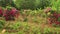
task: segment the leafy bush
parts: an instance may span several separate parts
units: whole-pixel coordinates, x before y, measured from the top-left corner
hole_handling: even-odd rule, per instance
[[[51,6],[51,0],[36,0],[36,2],[38,2],[37,8],[45,9],[43,8],[50,6]]]
[[[57,1],[53,0],[52,1],[51,5],[52,3],[52,9],[58,11],[56,12],[60,13],[60,3],[59,5],[60,1],[60,0],[55,0]]]
[[[34,9],[35,8],[34,4],[35,0],[16,0],[15,2],[17,7],[20,9]]]
[[[4,14],[3,15],[5,18],[5,20],[15,20],[15,17],[18,17],[18,13],[19,15],[18,10],[15,9],[17,8],[12,8],[8,7],[8,8],[4,10]]]
[[[14,0],[0,0],[0,6],[5,7],[8,5],[15,7],[15,5],[13,1]]]
[[[48,22],[51,24],[56,25],[60,25],[60,14],[56,11],[53,10],[49,8],[48,7],[46,12],[48,16]]]
[[[45,6],[46,7],[50,5],[50,0],[17,0],[15,1],[14,1],[16,5],[19,9],[33,9],[42,8],[42,10]]]

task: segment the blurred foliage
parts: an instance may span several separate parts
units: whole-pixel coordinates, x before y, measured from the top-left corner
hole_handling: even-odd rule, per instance
[[[59,14],[60,12],[60,3],[59,5],[60,1],[60,0],[55,0],[57,1],[53,0],[52,0],[51,5],[52,3],[52,10],[56,10]]]
[[[17,0],[14,2],[19,9],[35,9],[39,8],[44,9],[44,7],[50,6],[50,2],[51,4],[50,0]]]
[[[34,9],[35,7],[34,2],[35,4],[35,0],[16,0],[15,2],[17,7],[20,9]]]
[[[4,28],[5,24],[5,21],[4,20],[0,20],[0,28]]]
[[[9,28],[11,30],[18,30],[22,24],[20,22],[16,22],[18,23],[11,24],[6,28]]]
[[[12,0],[0,0],[0,6],[5,7],[9,5],[10,6],[15,7],[14,1]]]
[[[44,17],[46,19],[47,15],[45,14],[43,9],[47,7],[51,7],[52,8],[52,10],[57,11],[59,13],[60,12],[60,4],[59,4],[60,3],[60,0],[7,0],[5,1],[5,0],[2,0],[0,1],[0,6],[4,6],[4,7],[6,6],[8,8],[8,7],[11,8],[11,6],[18,8],[18,9],[22,9],[22,11],[20,11],[21,16],[22,15],[23,18],[23,22],[21,22],[20,21],[19,22],[18,21],[15,23],[9,25],[9,26],[6,27],[11,30],[11,32],[13,32],[13,33],[6,32],[6,34],[26,34],[27,33],[27,34],[60,34],[59,30],[60,31],[60,28],[55,28],[54,30],[53,27],[50,28],[46,26],[44,27],[44,25],[41,26],[41,24],[46,22],[46,20],[44,20]],[[34,26],[33,23],[30,24],[27,22],[29,20],[29,18],[23,16],[30,16],[33,17],[31,21],[34,21]],[[4,27],[5,21],[0,21],[0,28],[3,28]],[[24,11],[23,9],[37,9],[37,10]],[[18,30],[18,32],[13,32],[12,30],[15,30],[15,31]],[[37,22],[39,22],[39,25],[36,24]],[[9,1],[13,1],[11,2],[11,5]],[[60,21],[60,18],[58,19]],[[39,18],[40,20],[37,19]],[[55,25],[54,23],[53,25]],[[12,2],[14,2],[12,3]],[[37,18],[37,17],[39,17]],[[40,23],[40,22],[42,22]],[[7,6],[8,5],[8,6]],[[4,9],[4,8],[3,8]],[[42,10],[41,10],[42,9]],[[52,11],[53,12],[53,11]],[[49,14],[49,13],[48,13]],[[36,23],[35,22],[36,22]],[[41,26],[41,27],[40,26]]]

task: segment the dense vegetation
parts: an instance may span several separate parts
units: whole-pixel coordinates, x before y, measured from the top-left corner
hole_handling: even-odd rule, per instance
[[[60,26],[59,28],[60,24],[60,0],[0,0],[0,34],[60,34]]]

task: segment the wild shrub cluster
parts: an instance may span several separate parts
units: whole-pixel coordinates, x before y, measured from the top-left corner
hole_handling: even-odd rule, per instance
[[[18,17],[19,13],[17,9],[13,7],[11,8],[6,8],[4,9],[0,8],[0,16],[5,18],[5,20],[15,20],[15,17]]]
[[[60,13],[57,12],[59,11],[55,11],[50,8],[46,8],[48,9],[45,9],[45,12],[48,16],[47,20],[48,18],[48,23],[51,24],[60,25]]]

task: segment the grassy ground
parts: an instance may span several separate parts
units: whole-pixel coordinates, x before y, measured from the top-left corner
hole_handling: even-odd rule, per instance
[[[43,16],[45,15],[42,13],[40,13],[44,15],[40,15],[39,13],[35,15],[33,15],[33,16],[29,14],[27,17],[25,12],[22,16],[21,13],[18,19],[17,17],[15,21],[5,21],[5,25],[1,30],[0,28],[1,32],[0,33],[3,34],[60,34],[60,27],[54,27],[50,24],[47,24],[47,18]],[[4,21],[4,19],[2,18],[0,19]],[[39,15],[38,16],[38,14],[39,14]],[[23,15],[24,15],[24,16],[23,17]],[[8,24],[8,25],[7,26],[7,24]]]

